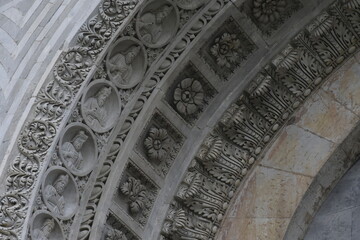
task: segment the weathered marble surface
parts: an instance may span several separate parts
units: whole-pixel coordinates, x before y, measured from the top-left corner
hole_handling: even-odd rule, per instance
[[[325,84],[307,100],[282,131],[264,155],[258,166],[253,171],[252,175],[247,178],[243,188],[239,191],[237,199],[233,203],[225,220],[218,238],[226,240],[244,239],[248,240],[269,239],[287,239],[292,240],[303,234],[316,211],[317,206],[342,175],[355,159],[357,144],[356,135],[348,137],[359,121],[358,112],[359,105],[356,95],[358,79],[359,63],[355,58],[351,58],[329,78]],[[360,191],[356,186],[357,181],[356,170],[360,168],[359,163],[339,184],[330,197],[330,201],[325,203],[315,219],[306,239],[358,239],[359,235],[352,229],[357,223],[358,204],[357,195]],[[294,218],[286,238],[285,234],[295,212]],[[345,161],[349,157],[354,160]],[[314,185],[308,190],[310,184]],[[353,133],[358,134],[359,130]]]

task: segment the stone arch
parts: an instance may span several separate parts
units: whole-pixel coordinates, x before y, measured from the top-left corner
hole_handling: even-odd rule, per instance
[[[1,219],[16,220],[9,225],[2,224],[1,233],[24,238],[29,234],[52,234],[55,238],[78,239],[103,239],[106,235],[110,238],[139,239],[176,238],[215,239],[230,202],[247,173],[264,152],[290,117],[333,71],[356,52],[358,46],[357,3],[337,1],[330,6],[330,1],[307,3],[298,0],[290,1],[285,7],[278,3],[273,14],[260,13],[253,1],[240,2],[224,0],[200,1],[122,1],[104,0],[99,6],[98,10],[80,30],[76,44],[62,55],[41,91],[30,115],[7,162],[9,173],[3,176],[5,200],[1,202],[3,208],[13,207]],[[87,159],[91,159],[90,172],[80,169]],[[79,203],[71,197],[78,190],[81,197]],[[288,32],[288,27],[297,22],[299,27]],[[48,177],[49,169],[56,169],[54,176]],[[67,214],[68,205],[77,212]],[[29,219],[35,220],[34,225],[29,225]],[[309,11],[313,14],[302,18]],[[99,151],[90,152],[96,146]],[[24,217],[16,213],[26,212]]]

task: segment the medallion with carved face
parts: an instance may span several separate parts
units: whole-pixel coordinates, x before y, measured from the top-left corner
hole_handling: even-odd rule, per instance
[[[51,213],[46,211],[39,211],[34,214],[32,222],[31,231],[31,237],[32,239],[41,240],[61,240],[65,239],[64,236],[63,232],[57,219],[53,217]]]
[[[109,131],[116,123],[121,111],[121,101],[117,90],[115,86],[110,82],[106,80],[94,80],[88,87],[85,91],[82,99],[81,112],[86,124],[93,130],[96,132],[103,133]]]
[[[142,43],[136,39],[131,37],[124,37],[115,42],[110,49],[106,59],[106,63],[107,73],[112,83],[113,83],[118,87],[124,89],[129,89],[134,87],[142,81],[147,65],[147,58],[145,49]]]
[[[77,186],[74,179],[65,168],[59,167],[52,167],[45,173],[45,177],[42,184],[42,196],[45,203],[47,207],[53,215],[61,219],[68,219],[72,217],[76,212],[78,205],[79,199],[79,195]]]
[[[153,0],[144,6],[139,12],[136,24],[136,30],[138,35],[142,41],[147,47],[154,48],[159,48],[164,46],[169,43],[171,39],[175,36],[179,25],[179,12],[176,5],[172,2],[167,0]]]
[[[84,176],[90,173],[93,169],[97,161],[97,146],[95,141],[95,137],[90,128],[83,124],[79,123],[72,123],[67,126],[64,130],[60,138],[59,147],[59,154],[64,164],[71,173],[78,176]]]

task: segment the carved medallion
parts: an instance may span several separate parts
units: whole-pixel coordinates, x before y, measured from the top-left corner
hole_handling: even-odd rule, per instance
[[[44,180],[42,184],[42,193],[43,199],[46,205],[51,212],[57,217],[61,219],[68,219],[72,217],[75,213],[77,209],[79,200],[79,195],[77,187],[74,179],[67,171],[67,170],[61,167],[51,167],[45,174]]]
[[[67,126],[62,135],[60,139],[59,146],[59,153],[62,160],[64,164],[72,174],[79,176],[84,176],[90,173],[93,169],[96,163],[97,159],[97,146],[95,142],[95,137],[90,129],[86,125],[79,123],[74,123]]]
[[[201,6],[210,1],[208,0],[176,0],[177,5],[181,8],[187,10],[193,10],[200,7]]]
[[[57,219],[52,216],[50,212],[44,211],[39,211],[34,214],[31,230],[31,235],[32,239],[41,240],[61,240],[65,239],[64,236],[63,232]]]
[[[82,103],[81,107],[82,115],[86,123],[90,128],[96,132],[103,133],[111,129],[116,123],[121,111],[121,101],[118,92],[116,88],[111,82],[104,80],[94,80],[88,87],[84,94],[82,99]]]
[[[173,2],[166,0],[153,0],[147,4],[140,10],[136,24],[136,30],[138,35],[145,45],[151,48],[159,48],[165,46],[175,35],[177,31],[179,23],[179,13],[177,8]]]
[[[115,42],[110,49],[106,59],[106,63],[107,73],[110,79],[116,86],[120,88],[127,89],[134,87],[142,80],[146,69],[147,63],[147,57],[145,49],[142,43],[136,39],[131,37],[124,37]]]

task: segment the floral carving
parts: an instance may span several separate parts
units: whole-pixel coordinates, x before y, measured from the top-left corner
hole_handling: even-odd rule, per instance
[[[105,240],[128,240],[128,239],[125,234],[121,231],[117,229],[110,227],[112,226],[107,226],[106,229],[106,235]]]
[[[222,67],[225,66],[229,68],[234,64],[237,63],[239,57],[239,53],[241,56],[242,49],[241,51],[240,45],[241,43],[236,34],[224,33],[222,36],[215,39],[215,43],[211,48],[210,50],[212,55],[216,58],[217,64]]]
[[[188,115],[196,113],[201,107],[204,103],[204,93],[203,88],[200,82],[197,80],[191,78],[187,78],[183,80],[177,85],[177,86],[174,92],[174,102],[178,111],[182,114],[184,115]]]
[[[44,153],[48,148],[50,146],[53,139],[56,133],[56,130],[54,126],[50,123],[45,122],[41,121],[34,121],[30,123],[28,127],[24,132],[19,142],[19,147],[23,152],[31,155],[37,153]]]
[[[147,200],[147,193],[146,188],[145,186],[141,184],[141,181],[132,177],[129,177],[127,181],[120,188],[121,192],[129,198],[129,202],[130,212],[134,214],[138,213],[144,208],[146,200]]]
[[[274,22],[280,18],[281,13],[285,11],[286,1],[284,0],[254,0],[253,5],[253,15],[262,23]]]
[[[0,199],[0,227],[3,228],[0,232],[3,231],[2,234],[3,233],[8,236],[13,235],[12,231],[11,231],[14,227],[21,226],[26,216],[26,212],[28,201],[23,195],[19,195],[7,194],[9,195],[2,196]]]
[[[145,149],[146,147],[148,157],[152,160],[158,163],[164,161],[166,157],[168,152],[170,141],[167,131],[165,129],[153,127],[149,131],[148,136],[145,140],[144,143]]]

